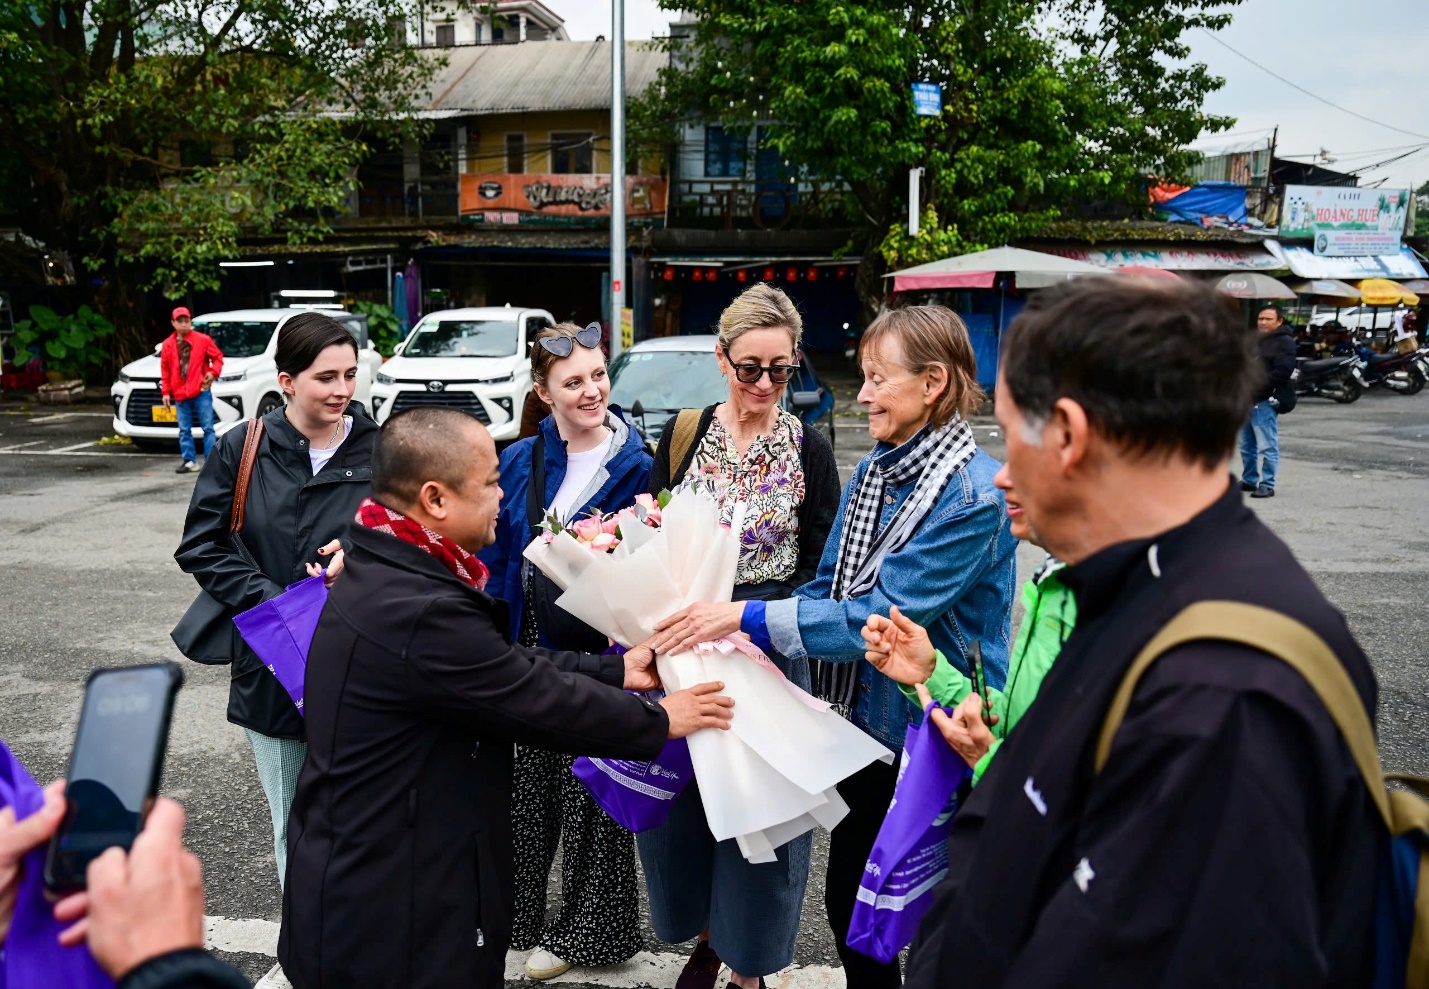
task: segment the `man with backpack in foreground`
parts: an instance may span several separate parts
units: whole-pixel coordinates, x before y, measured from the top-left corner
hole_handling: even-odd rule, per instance
[[[1078,621],[1034,701],[954,820],[949,838],[950,869],[911,949],[909,987],[1258,987],[1369,986],[1376,966],[1376,889],[1390,844],[1378,804],[1385,797],[1370,732],[1376,701],[1375,675],[1342,618],[1280,540],[1243,503],[1228,466],[1237,435],[1264,377],[1255,345],[1225,301],[1203,286],[1087,278],[1036,294],[1006,334],[996,397],[997,417],[1007,436],[1007,477],[1040,544],[1068,565],[1060,577],[1077,598]],[[1296,660],[1331,676],[1334,717]],[[1364,726],[1359,764],[1336,720]]]

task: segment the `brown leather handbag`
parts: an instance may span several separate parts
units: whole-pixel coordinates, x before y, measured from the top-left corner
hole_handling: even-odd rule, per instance
[[[226,665],[234,659],[236,629],[232,621],[232,610],[202,589],[170,634],[178,650],[190,660],[209,665]],[[241,540],[249,488],[264,427],[262,419],[252,419],[248,425],[229,519],[229,540],[232,547],[248,561],[253,562]]]

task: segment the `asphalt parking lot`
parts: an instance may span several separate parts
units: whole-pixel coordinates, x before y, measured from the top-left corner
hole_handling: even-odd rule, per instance
[[[195,584],[172,563],[194,477],[173,473],[179,457],[99,444],[113,430],[105,407],[41,408],[0,401],[0,734],[41,781],[63,775],[85,676],[94,667],[181,658],[166,634],[194,596]],[[1429,509],[1429,398],[1372,393],[1349,407],[1308,399],[1282,421],[1282,464],[1277,498],[1250,504],[1290,544],[1337,608],[1342,610],[1374,663],[1380,682],[1379,728],[1386,767],[1429,775],[1429,608]],[[255,979],[271,965],[280,903],[266,809],[243,733],[225,721],[227,670],[183,662],[186,681],[177,709],[164,787],[189,808],[189,841],[205,862],[213,945]],[[840,986],[844,984],[824,924],[818,861],[810,885],[795,971],[770,986]],[[617,971],[571,974],[562,984],[612,986],[672,986],[680,949],[649,940],[650,954]],[[867,448],[867,433],[855,409],[849,380],[831,381],[840,398],[836,452],[845,474]],[[996,457],[1003,447],[995,422],[981,417],[975,424],[977,441]],[[1040,559],[1036,548],[1025,547],[1018,558],[1025,573]]]

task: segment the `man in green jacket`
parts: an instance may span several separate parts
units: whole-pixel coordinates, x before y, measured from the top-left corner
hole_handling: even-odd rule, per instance
[[[923,710],[932,701],[954,710],[952,716],[936,708],[931,718],[946,740],[973,768],[974,786],[980,780],[1005,737],[1036,698],[1042,682],[1076,623],[1076,604],[1071,591],[1057,577],[1064,564],[1049,556],[1021,591],[1025,614],[1011,651],[1005,690],[988,689],[986,718],[980,716],[981,703],[973,694],[973,683],[932,646],[925,630],[893,607],[890,616],[871,615],[862,633],[867,645],[866,658],[882,672],[899,683],[903,692]],[[1012,534],[1022,540],[1034,536],[1013,496],[1004,469],[995,481],[1004,492]]]

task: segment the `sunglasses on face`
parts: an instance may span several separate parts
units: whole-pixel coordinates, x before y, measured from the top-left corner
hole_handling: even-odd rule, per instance
[[[541,338],[539,342],[541,347],[554,356],[564,358],[570,356],[576,343],[587,349],[596,349],[600,346],[601,328],[599,324],[593,322],[575,333]]]
[[[799,364],[777,364],[770,366],[763,366],[756,363],[735,363],[731,357],[727,348],[724,355],[729,359],[737,380],[743,383],[757,383],[763,375],[767,373],[772,384],[787,384],[799,368]]]

